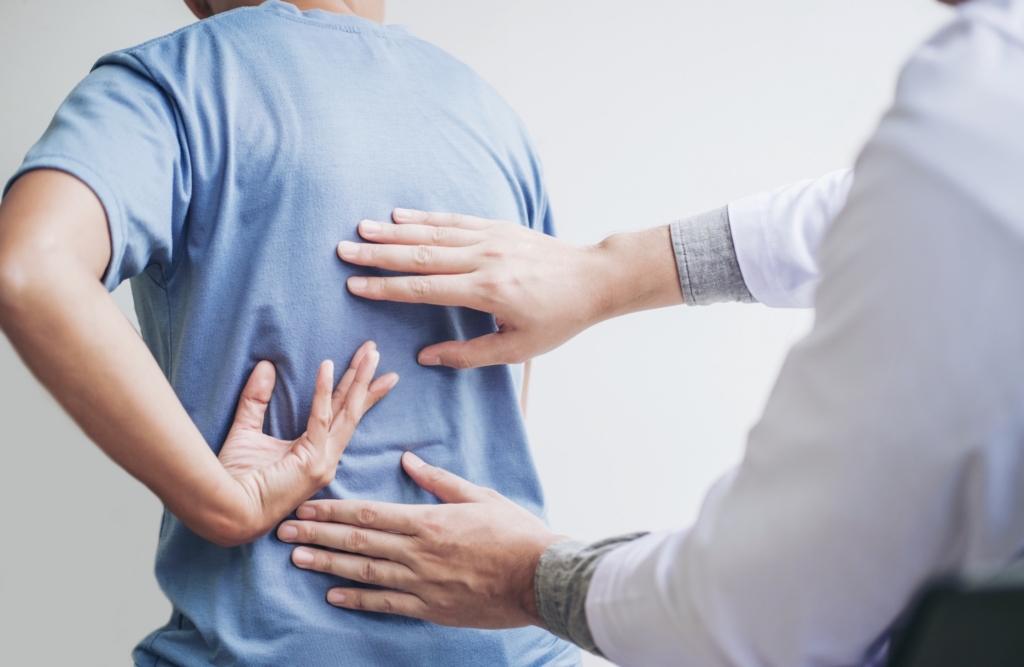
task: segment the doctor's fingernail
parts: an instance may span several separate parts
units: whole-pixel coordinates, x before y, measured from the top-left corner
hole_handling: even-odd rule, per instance
[[[297,518],[305,520],[310,520],[316,518],[316,511],[314,507],[308,506],[300,506],[296,511]]]
[[[278,531],[278,537],[284,541],[290,541],[296,539],[298,536],[298,530],[294,526],[285,524],[280,527]]]
[[[368,287],[368,282],[366,278],[360,277],[350,277],[347,282],[349,289],[354,292],[359,292],[364,290]]]
[[[344,259],[353,259],[359,256],[359,246],[355,243],[347,241],[344,241],[338,244],[338,254]]]
[[[344,604],[346,599],[345,593],[339,590],[334,589],[329,591],[327,595],[327,599],[330,604],[339,606]]]
[[[305,548],[300,547],[293,550],[292,559],[293,563],[299,566],[307,566],[313,563],[314,559],[313,553],[309,550]]]
[[[393,212],[393,220],[396,222],[414,222],[417,218],[417,211],[409,209],[397,208]]]
[[[437,366],[441,363],[439,355],[428,354],[424,354],[419,357],[418,361],[420,365],[427,366]]]
[[[364,236],[375,236],[381,233],[382,227],[379,223],[369,220],[365,220],[360,223],[359,228],[360,234]]]

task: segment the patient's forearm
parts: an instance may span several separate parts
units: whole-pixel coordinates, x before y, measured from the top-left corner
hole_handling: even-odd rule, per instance
[[[46,176],[33,173],[18,181],[0,208],[0,325],[32,372],[104,452],[158,495],[165,505],[196,532],[218,543],[233,542],[237,531],[245,522],[245,500],[236,482],[225,472],[180,403],[151,354],[99,281],[109,249],[93,242],[97,227],[107,239],[104,212],[90,191],[82,193],[73,184],[45,182]],[[50,217],[67,213],[53,208],[66,207],[76,214],[88,211],[83,229],[62,227],[46,234]],[[44,192],[57,204],[41,207],[37,201]]]
[[[61,271],[50,262],[41,262],[16,296],[5,303],[0,319],[6,332],[26,364],[95,443],[118,464],[154,491],[172,512],[200,534],[217,542],[233,534],[233,525],[244,525],[232,482],[188,416],[145,345],[100,284],[66,266]]]

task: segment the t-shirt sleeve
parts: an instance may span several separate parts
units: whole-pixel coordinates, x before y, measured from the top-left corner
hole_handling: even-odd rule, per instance
[[[18,177],[31,170],[50,169],[64,171],[78,178],[95,192],[106,212],[112,243],[112,256],[102,282],[111,291],[123,281],[147,270],[159,282],[165,281],[174,267],[176,244],[186,217],[191,187],[186,147],[175,110],[166,93],[139,69],[125,64],[106,64],[98,67],[81,82],[60,107],[45,134],[29,152],[23,164],[8,183],[5,192]]]
[[[547,188],[545,184],[542,165],[533,148],[527,139],[527,145],[530,156],[530,175],[528,181],[524,188],[527,199],[528,215],[530,228],[551,236],[556,236],[554,220],[548,196]]]
[[[540,205],[538,213],[533,222],[533,228],[550,236],[556,236],[554,221],[553,216],[546,189],[542,186],[540,193]]]

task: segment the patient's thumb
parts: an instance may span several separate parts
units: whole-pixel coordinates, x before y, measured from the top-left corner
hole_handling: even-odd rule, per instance
[[[419,486],[445,503],[481,502],[489,498],[485,489],[477,486],[447,471],[427,464],[414,454],[407,452],[402,456],[402,465],[405,470]]]
[[[274,365],[268,361],[261,361],[255,367],[241,393],[236,411],[233,428],[240,428],[248,430],[262,431],[266,410],[271,399],[276,381],[276,371]]]

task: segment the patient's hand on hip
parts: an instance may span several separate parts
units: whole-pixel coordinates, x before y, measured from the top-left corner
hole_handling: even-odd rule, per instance
[[[334,479],[340,459],[363,415],[388,393],[399,378],[394,372],[372,380],[380,357],[373,342],[367,342],[357,351],[332,394],[333,364],[326,360],[319,369],[307,431],[294,441],[279,440],[263,432],[264,417],[275,386],[276,372],[272,363],[263,360],[256,366],[242,392],[232,427],[218,457],[225,469],[243,488],[251,509],[251,531],[256,535],[264,534],[295,507],[287,501],[302,487],[311,495]]]

